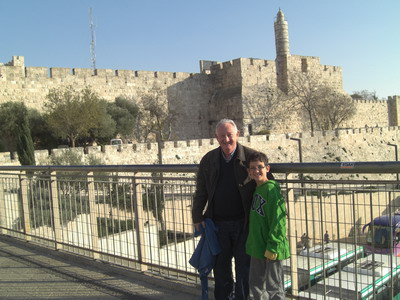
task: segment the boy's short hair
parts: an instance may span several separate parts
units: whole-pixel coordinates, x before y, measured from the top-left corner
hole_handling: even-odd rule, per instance
[[[253,152],[253,154],[252,152],[248,158],[247,163],[247,167],[249,167],[250,163],[250,162],[259,161],[264,163],[266,167],[268,164],[268,159],[267,155],[261,152]]]

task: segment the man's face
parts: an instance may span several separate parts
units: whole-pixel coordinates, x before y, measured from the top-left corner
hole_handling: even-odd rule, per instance
[[[220,145],[222,150],[226,156],[230,155],[234,150],[236,148],[237,142],[239,135],[239,131],[235,129],[233,125],[229,123],[226,123],[219,126],[216,131],[216,138],[218,141]]]

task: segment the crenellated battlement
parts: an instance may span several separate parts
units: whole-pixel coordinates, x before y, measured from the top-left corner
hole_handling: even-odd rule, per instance
[[[242,61],[242,72],[246,72],[248,73],[253,72],[257,72],[261,73],[270,74],[270,76],[273,74],[275,78],[276,70],[276,66],[275,61],[269,60],[257,59],[253,58],[249,58]]]
[[[50,68],[50,77],[54,79],[59,78],[59,79],[63,79],[71,75],[73,75],[73,69],[67,68]]]
[[[340,66],[322,65],[320,62],[320,57],[308,56],[297,55],[293,55],[289,57],[289,61],[293,68],[297,70],[317,72],[322,72],[333,73],[337,72],[341,77],[342,69]]]
[[[210,69],[211,73],[216,73],[222,70],[226,72],[227,71],[229,71],[229,69],[235,68],[235,69],[239,68],[241,64],[241,60],[243,60],[243,58],[239,58],[233,60],[222,62],[216,62],[210,66]]]
[[[385,99],[367,100],[363,99],[354,99],[352,100],[356,103],[363,104],[386,104],[387,102],[387,100]]]
[[[25,76],[26,78],[38,80],[43,79],[47,79],[49,76],[49,69],[44,67],[26,67],[25,70]]]
[[[224,62],[213,62],[213,63],[210,67],[211,73],[217,73],[222,70],[226,71],[224,72],[231,70],[229,69],[239,70],[239,68],[243,69],[247,69],[251,67],[257,68],[261,71],[260,67],[261,68],[267,68],[274,69],[275,67],[275,61],[271,60],[258,59],[254,58],[239,58],[237,59],[236,59]]]
[[[391,143],[400,144],[400,127],[396,126],[389,127],[379,127],[348,129],[339,129],[331,131],[325,131],[294,133],[270,135],[262,135],[243,137],[238,138],[240,143],[266,153],[269,157],[271,162],[298,162],[298,143],[290,138],[300,138],[302,142],[303,162],[337,161],[383,161],[388,160],[388,153],[393,150],[386,144]],[[157,163],[158,148],[156,143],[138,143],[136,144],[126,144],[119,146],[95,146],[84,148],[80,147],[71,149],[81,156],[87,162],[90,156],[98,158],[103,164],[150,164]],[[205,153],[217,147],[218,143],[216,139],[195,139],[164,142],[162,149],[164,164],[197,164]],[[50,151],[44,150],[35,151],[36,162],[41,165],[49,163],[49,155],[60,155],[67,149],[54,149]],[[0,165],[18,165],[18,159],[10,159],[10,153],[0,153]]]
[[[30,80],[41,81],[44,83],[49,80],[63,81],[70,80],[68,81],[84,80],[84,84],[88,84],[90,81],[108,83],[112,82],[113,80],[120,81],[120,78],[124,78],[126,84],[130,81],[134,82],[135,78],[167,80],[174,80],[178,79],[183,80],[193,77],[194,73],[178,72],[166,72],[154,71],[132,70],[99,69],[93,70],[89,68],[65,68],[53,67],[49,68],[45,67],[24,67],[24,56],[13,56],[12,61],[7,64],[0,65],[0,71],[1,79],[5,81],[21,81]],[[258,70],[260,72],[264,72],[273,74],[276,73],[275,61],[269,60],[250,58],[240,58],[224,62],[210,62],[209,68],[212,74],[235,72],[250,71]],[[318,57],[304,56],[296,56],[290,57],[294,68],[300,68],[305,59],[308,65],[314,68],[318,66],[320,69],[327,72],[337,72],[341,73],[341,68],[336,66],[320,65],[320,60]]]
[[[77,79],[88,78],[92,77],[110,80],[114,78],[122,77],[128,79],[139,78],[137,77],[144,78],[175,79],[184,79],[192,77],[194,73],[176,72],[144,71],[140,70],[125,70],[103,69],[97,69],[95,70],[87,68],[63,68],[53,67],[49,68],[45,67],[24,67],[24,56],[13,56],[12,61],[6,64],[0,64],[0,72],[3,80],[19,81],[23,81],[26,79],[43,80],[58,79],[63,80],[69,77]]]
[[[394,95],[396,96],[389,96],[388,99],[390,101],[400,101],[400,96],[398,95]]]
[[[342,68],[337,66],[323,65],[323,71],[326,72],[340,72],[340,73],[342,72]]]

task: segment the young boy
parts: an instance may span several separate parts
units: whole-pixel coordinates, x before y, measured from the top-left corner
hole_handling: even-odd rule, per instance
[[[249,232],[246,244],[246,252],[251,256],[250,273],[250,277],[249,282],[251,299],[285,299],[284,288],[284,281],[282,260],[286,259],[290,256],[289,245],[286,236],[286,214],[285,201],[281,193],[280,187],[276,181],[272,180],[268,180],[267,175],[269,171],[268,158],[264,153],[256,152],[251,155],[248,160],[248,169],[249,177],[255,181],[257,185],[256,189],[254,193],[249,222]]]

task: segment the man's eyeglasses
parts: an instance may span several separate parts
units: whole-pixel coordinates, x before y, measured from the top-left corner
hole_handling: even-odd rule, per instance
[[[248,168],[252,171],[258,171],[256,170],[260,171],[266,167],[264,166],[256,166],[258,167],[254,167]]]

